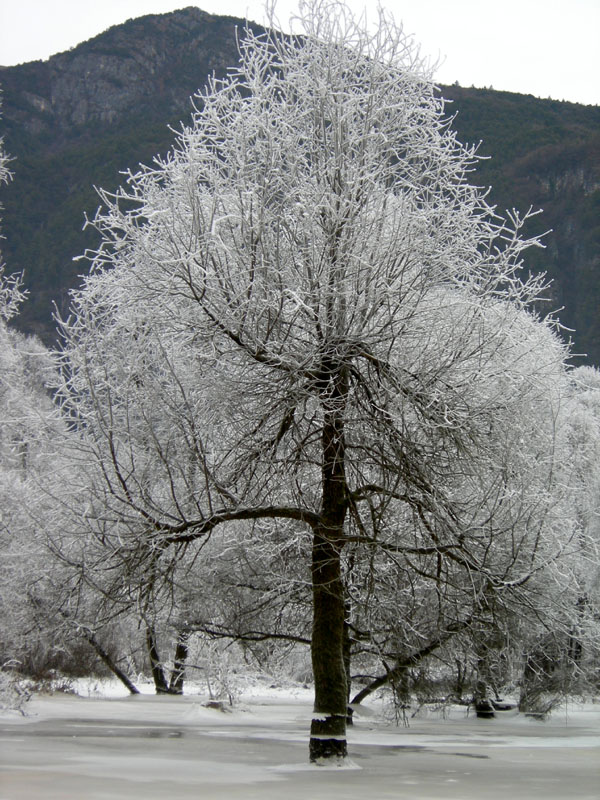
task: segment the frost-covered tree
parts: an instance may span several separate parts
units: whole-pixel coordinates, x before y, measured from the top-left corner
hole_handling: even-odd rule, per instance
[[[6,276],[3,260],[0,251],[0,319],[5,322],[17,313],[18,308],[24,297],[21,287],[22,283],[22,276],[18,275]],[[9,168],[10,158],[4,148],[4,138],[0,136],[0,183],[8,183],[12,178],[12,173]],[[1,112],[2,97],[0,92],[0,114]],[[2,206],[0,206],[0,213],[2,210]]]
[[[48,665],[60,649],[55,633],[57,627],[49,599],[53,595],[48,555],[45,549],[44,530],[38,520],[46,516],[50,504],[40,489],[40,479],[55,469],[58,432],[64,430],[52,403],[48,390],[54,370],[49,353],[35,337],[26,337],[9,326],[25,297],[21,274],[7,274],[0,257],[0,620],[0,665],[32,673]],[[10,180],[9,161],[0,140],[0,182]]]
[[[581,553],[577,526],[572,514],[570,483],[558,445],[558,434],[569,422],[564,410],[568,382],[561,363],[561,348],[552,333],[526,314],[516,310],[512,323],[512,336],[483,368],[476,390],[496,398],[495,407],[487,409],[488,441],[463,459],[456,459],[454,473],[445,487],[454,509],[460,510],[460,530],[465,538],[466,549],[442,546],[422,546],[428,535],[428,520],[412,519],[399,508],[393,516],[403,532],[394,542],[377,542],[372,549],[377,568],[366,559],[353,558],[350,587],[356,630],[363,647],[381,653],[391,678],[443,648],[456,634],[472,642],[471,671],[480,670],[481,683],[497,688],[488,667],[498,649],[504,656],[508,639],[518,648],[520,644],[513,622],[517,617],[523,630],[540,620],[547,626],[569,607],[564,597],[556,597],[546,573],[558,555],[566,577],[562,554]],[[371,586],[364,603],[362,585]],[[506,323],[508,311],[504,308],[502,324]]]
[[[5,182],[9,180],[11,175],[8,165],[10,160],[9,156],[6,152],[4,148],[4,138],[0,136],[0,182]],[[0,96],[0,112],[1,110],[1,94]]]
[[[569,382],[563,398],[563,421],[557,443],[560,454],[560,479],[568,488],[569,516],[575,532],[569,549],[546,573],[546,594],[559,601],[553,603],[553,613],[550,619],[546,616],[529,626],[522,645],[526,655],[521,697],[521,708],[545,711],[565,692],[577,690],[582,691],[597,686],[600,645],[600,630],[599,626],[600,590],[600,373],[593,367],[580,367],[569,372]]]
[[[2,554],[0,572],[0,659],[11,662],[25,673],[38,675],[69,660],[60,655],[66,640],[56,633],[62,626],[55,613],[59,592],[61,567],[53,565],[46,548],[46,536],[48,520],[56,519],[55,503],[41,488],[42,483],[49,485],[59,462],[58,450],[61,443],[62,425],[56,414],[47,386],[53,370],[51,357],[41,343],[32,337],[26,337],[0,320],[0,548]]]
[[[315,2],[302,6],[302,36],[248,33],[240,45],[240,65],[223,81],[212,80],[169,157],[132,175],[116,195],[102,194],[104,207],[92,222],[103,236],[83,288],[74,294],[72,315],[64,324],[62,408],[81,433],[76,458],[79,478],[89,487],[77,523],[85,552],[98,554],[96,564],[119,564],[120,583],[163,592],[182,561],[193,562],[216,529],[242,530],[248,547],[267,548],[285,539],[302,560],[312,587],[311,653],[316,693],[309,754],[315,760],[346,755],[347,680],[344,657],[348,606],[345,551],[359,564],[360,603],[367,608],[394,563],[396,587],[423,573],[439,593],[440,606],[468,590],[471,602],[489,610],[499,598],[514,595],[555,556],[570,531],[559,525],[548,483],[552,448],[551,419],[539,431],[524,409],[534,409],[562,370],[563,350],[552,330],[528,310],[542,291],[541,280],[522,274],[522,252],[533,243],[521,238],[522,217],[499,218],[471,179],[477,153],[457,142],[430,73],[410,40],[384,14],[371,34],[342,5]]]

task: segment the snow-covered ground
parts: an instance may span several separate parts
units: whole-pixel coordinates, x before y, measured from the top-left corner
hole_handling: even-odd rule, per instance
[[[489,800],[502,797],[514,800],[598,800],[600,796],[600,705],[570,703],[543,723],[517,714],[481,721],[456,706],[442,717],[436,712],[411,720],[409,729],[386,721],[380,705],[369,706],[348,732],[350,759],[346,768],[310,766],[307,762],[311,691],[299,686],[279,687],[256,683],[246,687],[237,705],[229,712],[205,708],[206,696],[159,697],[149,694],[134,697],[124,696],[115,685],[79,686],[80,696],[59,694],[34,697],[27,706],[28,717],[5,713],[0,719],[0,800],[155,800],[214,799],[235,800],[381,800]]]

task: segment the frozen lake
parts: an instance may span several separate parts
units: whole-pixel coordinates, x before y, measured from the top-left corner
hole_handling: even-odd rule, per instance
[[[310,692],[299,690],[278,696],[243,697],[241,705],[229,713],[203,707],[203,698],[188,696],[181,698],[151,696],[96,698],[54,695],[34,698],[28,705],[28,718],[5,714],[0,720],[0,800],[155,800],[214,799],[241,800],[374,800],[483,800],[502,798],[513,800],[597,800],[600,796],[600,706],[570,706],[544,723],[520,716],[481,721],[457,708],[443,720],[436,717],[411,720],[410,729],[387,723],[377,714],[359,717],[349,733],[350,766],[341,769],[312,767],[307,763]]]

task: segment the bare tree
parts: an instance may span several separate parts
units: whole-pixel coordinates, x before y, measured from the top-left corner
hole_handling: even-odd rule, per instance
[[[553,331],[527,310],[543,289],[541,279],[521,276],[521,252],[532,243],[519,235],[524,221],[516,212],[503,221],[469,179],[477,153],[457,142],[428,69],[410,40],[382,13],[375,33],[366,32],[343,5],[315,2],[302,7],[303,35],[247,34],[240,46],[241,65],[223,82],[213,80],[197,100],[197,109],[170,156],[133,175],[116,195],[101,193],[104,207],[92,221],[103,237],[82,290],[74,294],[72,315],[64,324],[62,409],[80,432],[77,467],[87,487],[78,523],[86,550],[107,549],[126,577],[143,587],[149,573],[166,588],[177,564],[197,558],[216,527],[243,528],[249,547],[266,547],[285,538],[302,558],[308,551],[313,611],[311,646],[316,702],[310,742],[311,761],[345,756],[348,689],[344,653],[348,610],[342,555],[350,545],[381,576],[380,563],[403,559],[396,577],[419,574],[480,598],[525,584],[557,550],[556,528],[543,522],[553,503],[545,493],[547,473],[517,499],[519,477],[506,474],[507,445],[514,447],[509,469],[525,467],[532,426],[510,433],[510,413],[536,403],[562,371],[563,349]],[[533,342],[536,358],[525,355]]]

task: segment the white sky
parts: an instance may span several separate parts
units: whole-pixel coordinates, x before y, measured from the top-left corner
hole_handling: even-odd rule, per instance
[[[382,4],[422,46],[422,53],[442,62],[436,74],[440,83],[453,83],[456,79],[464,86],[484,86],[589,104],[600,104],[600,0],[414,0],[382,0]],[[196,4],[207,12],[245,17],[260,22],[264,21],[263,3],[243,0],[47,0],[0,0],[0,64],[7,66],[48,57],[85,41],[111,26],[148,13],[162,13]],[[278,0],[277,13],[283,28],[296,6],[295,0]],[[361,12],[366,5],[375,8],[377,1],[347,0],[355,11]]]

